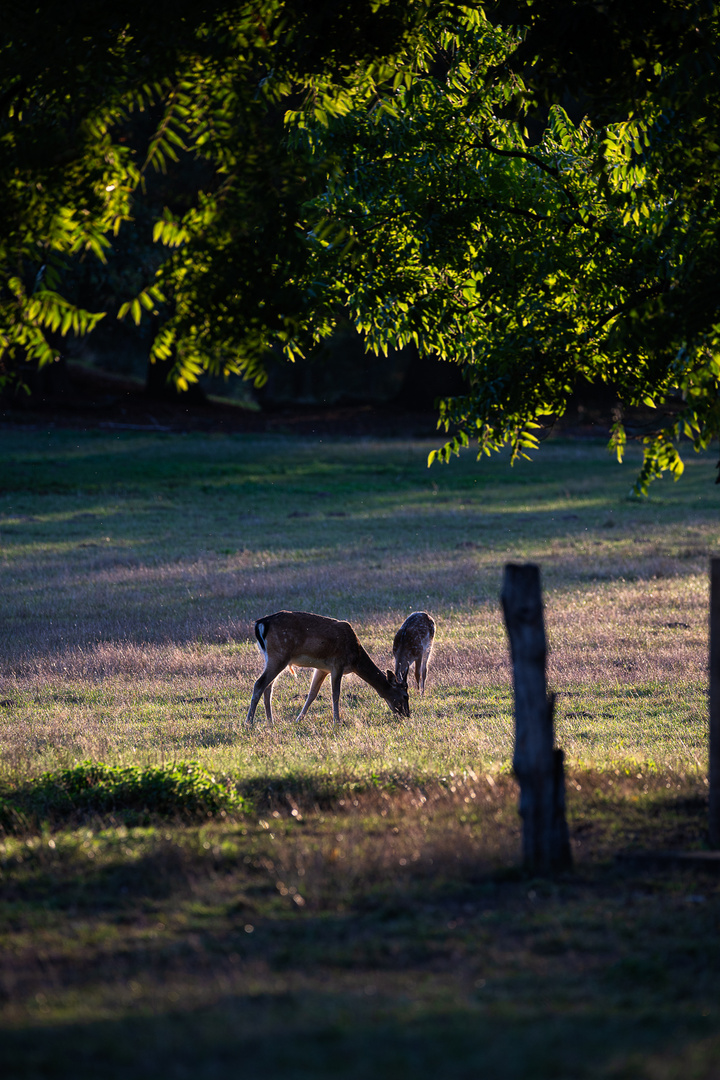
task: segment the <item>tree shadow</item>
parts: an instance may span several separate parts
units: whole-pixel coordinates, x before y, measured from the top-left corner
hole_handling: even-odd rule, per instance
[[[491,1076],[511,1080],[576,1080],[581,1077],[646,1075],[640,1062],[644,1055],[671,1049],[675,1056],[696,1054],[702,1030],[688,1031],[661,1013],[638,1024],[634,1015],[616,1015],[594,1005],[579,1015],[577,1007],[563,1011],[539,1004],[530,1016],[512,1016],[509,1009],[489,1007],[480,993],[464,1006],[428,1007],[414,1017],[394,1000],[378,996],[369,985],[351,993],[226,994],[200,1007],[186,1010],[156,1007],[152,1016],[136,1012],[94,1022],[41,1023],[21,1031],[5,1031],[0,1059],[13,1080],[35,1077],[51,1078],[88,1077],[183,1080],[214,1080],[231,1076],[301,1080],[323,1078],[414,1080],[465,1080],[472,1076]],[[718,1061],[718,1043],[706,1049],[709,1064]]]

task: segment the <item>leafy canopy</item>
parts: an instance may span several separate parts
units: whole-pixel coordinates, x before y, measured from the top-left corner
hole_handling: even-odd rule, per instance
[[[292,0],[125,3],[117,9],[83,0],[50,0],[35,10],[14,5],[0,24],[0,338],[0,380],[16,377],[24,361],[48,364],[57,356],[60,335],[87,333],[106,315],[139,320],[153,316],[158,326],[150,359],[174,360],[171,377],[183,389],[205,369],[263,379],[262,357],[273,344],[287,342],[297,331],[308,301],[302,291],[306,244],[298,224],[300,208],[315,180],[309,163],[286,151],[282,114],[294,102],[321,118],[348,107],[342,85],[348,71],[362,70],[368,88],[392,73],[389,59],[416,31],[429,4],[417,1],[407,7],[370,0],[319,0],[311,6]],[[158,213],[151,233],[163,256],[144,287],[107,312],[90,311],[71,299],[73,274],[84,259],[104,260],[119,231],[133,227],[138,208],[164,177],[171,197]]]
[[[666,65],[661,50],[653,61],[651,76],[628,85],[610,117],[605,82],[595,123],[587,115],[575,123],[559,103],[547,105],[548,87],[524,82],[534,42],[526,30],[491,23],[480,8],[447,11],[426,28],[424,47],[370,110],[362,104],[325,124],[294,116],[298,145],[311,155],[331,157],[333,165],[324,191],[313,200],[311,274],[321,301],[315,313],[317,336],[328,332],[335,308],[346,307],[373,350],[409,344],[464,365],[469,392],[441,404],[440,419],[452,436],[436,456],[444,459],[474,438],[485,453],[511,442],[515,456],[537,445],[537,431],[562,412],[579,378],[613,384],[624,404],[653,406],[657,419],[644,434],[645,462],[636,486],[640,492],[664,470],[683,472],[679,443],[684,435],[700,450],[720,433],[720,341],[717,174],[718,166],[717,8],[713,5],[677,5],[695,36],[683,53],[675,34]],[[621,458],[627,433],[619,416],[611,440]]]
[[[699,449],[720,433],[720,315],[718,311],[718,5],[701,0],[590,3],[584,0],[464,5],[437,0],[305,3],[291,1],[124,4],[121,15],[87,3],[51,3],[30,15],[13,8],[0,29],[0,192],[5,210],[0,229],[0,375],[10,379],[21,361],[51,362],[60,334],[89,332],[104,315],[70,299],[73,271],[83,259],[103,260],[121,229],[129,229],[155,178],[168,177],[170,195],[156,214],[152,235],[161,254],[143,287],[108,315],[157,322],[151,358],[172,362],[171,376],[182,389],[207,369],[263,380],[262,357],[274,346],[291,359],[330,333],[339,313],[347,313],[375,351],[409,344],[463,366],[468,393],[441,404],[440,419],[451,437],[436,456],[444,459],[474,439],[484,453],[510,442],[515,456],[535,447],[540,430],[563,411],[579,378],[613,384],[625,405],[650,404],[658,418],[644,434],[646,456],[638,490],[665,470],[681,474],[680,440],[688,436]],[[620,457],[627,433],[619,415],[611,440]]]

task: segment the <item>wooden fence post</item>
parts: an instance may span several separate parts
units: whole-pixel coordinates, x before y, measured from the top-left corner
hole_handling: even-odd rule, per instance
[[[709,839],[711,848],[716,849],[720,848],[720,558],[712,558],[710,569],[710,645],[709,668],[709,700],[710,722],[709,749]]]
[[[541,872],[566,869],[573,865],[565,813],[565,793],[563,751],[554,748],[553,715],[555,695],[548,697],[546,687],[546,641],[539,567],[534,564],[506,564],[501,595],[501,601],[512,655],[515,704],[515,741],[513,768],[520,785],[520,812],[523,822],[523,847],[524,863],[528,869]]]

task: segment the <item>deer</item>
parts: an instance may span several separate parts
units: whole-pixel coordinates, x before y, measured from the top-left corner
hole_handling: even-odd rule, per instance
[[[395,676],[407,681],[409,669],[414,662],[414,674],[419,692],[424,695],[428,665],[433,646],[435,631],[435,622],[427,612],[414,612],[409,615],[396,634],[393,643],[393,655],[395,662]]]
[[[283,610],[259,619],[255,624],[255,635],[258,647],[265,660],[265,668],[255,683],[245,725],[252,727],[259,699],[263,696],[268,725],[273,726],[272,697],[274,681],[285,668],[289,668],[294,676],[296,667],[314,668],[310,689],[297,721],[303,720],[328,674],[331,678],[333,718],[335,724],[340,725],[339,701],[342,677],[353,672],[367,683],[383,698],[394,713],[406,718],[410,717],[407,677],[399,679],[389,670],[384,675],[364,649],[351,625],[346,622],[308,612]]]

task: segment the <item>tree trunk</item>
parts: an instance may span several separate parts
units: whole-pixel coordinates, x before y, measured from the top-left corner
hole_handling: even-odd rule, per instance
[[[709,701],[710,719],[709,758],[709,834],[710,846],[716,849],[720,848],[720,558],[713,558],[711,562],[710,619]]]
[[[513,663],[516,732],[513,767],[520,785],[520,812],[523,822],[523,853],[525,866],[532,871],[545,872],[572,867],[572,858],[565,814],[565,796],[563,751],[554,748],[553,715],[555,695],[546,695],[546,641],[539,568],[533,564],[506,564],[501,599]]]

